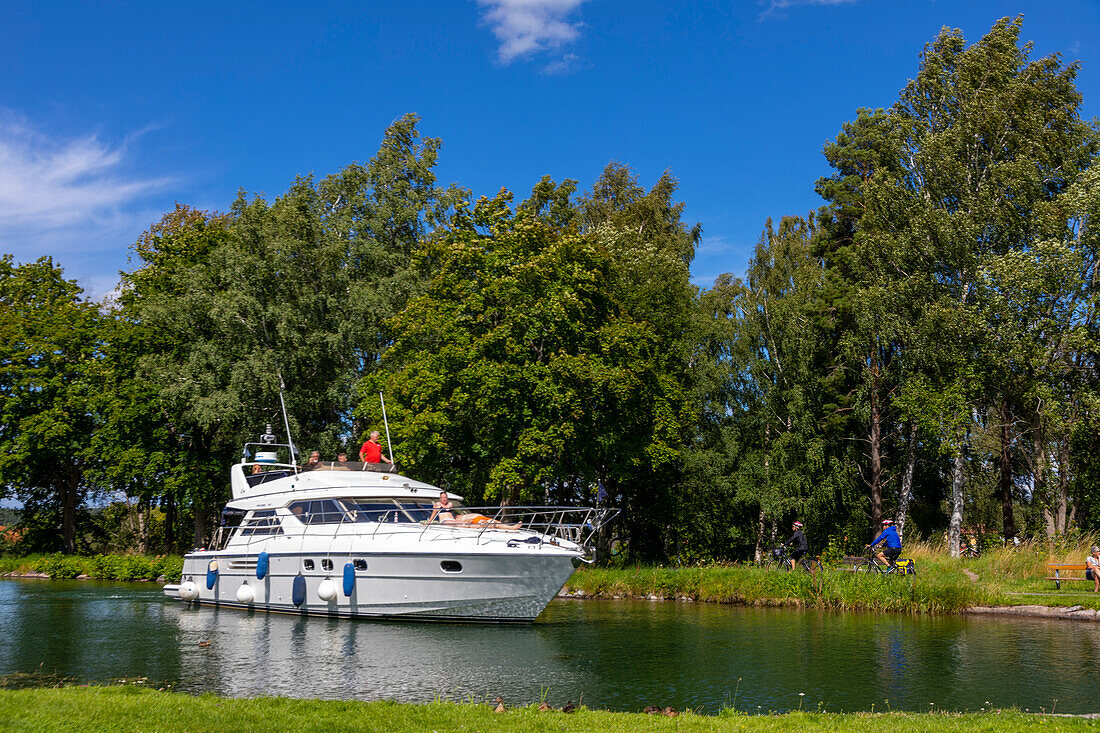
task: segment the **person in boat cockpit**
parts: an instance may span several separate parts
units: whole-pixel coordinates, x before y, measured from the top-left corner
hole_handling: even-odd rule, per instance
[[[392,465],[392,460],[388,457],[382,454],[382,449],[378,440],[380,436],[379,431],[372,431],[369,438],[363,445],[360,450],[360,460],[366,463],[377,463],[384,462]]]
[[[338,454],[337,459],[338,462],[347,462],[347,457],[346,453],[342,452]]]
[[[319,465],[320,461],[320,456],[319,451],[315,450],[311,452],[306,468],[310,469],[315,468]]]

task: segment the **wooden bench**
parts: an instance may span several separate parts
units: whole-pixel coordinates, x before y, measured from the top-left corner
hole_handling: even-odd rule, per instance
[[[1094,582],[1084,577],[1080,577],[1063,575],[1060,573],[1072,571],[1079,571],[1083,572],[1088,566],[1084,564],[1048,564],[1048,568],[1053,571],[1053,577],[1048,577],[1045,579],[1054,581],[1056,589],[1060,589],[1060,583],[1063,581],[1077,581]]]

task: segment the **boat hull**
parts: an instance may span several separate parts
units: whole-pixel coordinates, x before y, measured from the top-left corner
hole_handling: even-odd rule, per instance
[[[266,577],[257,578],[257,555],[227,551],[191,553],[185,559],[182,584],[165,588],[167,594],[187,600],[179,590],[186,584],[198,592],[192,603],[304,615],[353,618],[386,618],[431,621],[532,622],[563,587],[579,561],[574,553],[544,551],[502,553],[383,553],[325,557],[307,553],[269,554]],[[350,594],[345,594],[344,565],[351,562],[355,571]],[[299,576],[300,601],[296,604],[295,583]],[[207,575],[212,561],[216,562],[217,572]]]

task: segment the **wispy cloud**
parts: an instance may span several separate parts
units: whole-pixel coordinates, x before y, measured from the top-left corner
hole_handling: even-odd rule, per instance
[[[768,6],[761,14],[758,20],[763,20],[774,17],[782,17],[784,11],[793,7],[810,5],[827,6],[847,4],[852,4],[861,0],[759,0],[759,4]]]
[[[151,177],[133,173],[136,155],[132,152],[135,142],[151,128],[134,132],[121,142],[110,144],[94,134],[66,138],[43,133],[19,115],[0,109],[0,251],[14,255],[19,262],[31,261],[49,253],[67,269],[76,264],[74,275],[88,284],[90,290],[102,290],[117,267],[105,269],[103,253],[109,250],[124,253],[129,242],[150,220],[149,198],[160,193],[177,181],[169,177]]]
[[[568,16],[586,0],[478,0],[478,4],[485,9],[485,20],[491,27],[500,44],[498,52],[501,62],[507,64],[521,57],[527,57],[546,51],[558,51],[579,37],[580,22],[569,22]],[[549,73],[560,73],[571,67],[577,57],[564,56],[552,62],[545,70]]]
[[[122,208],[169,184],[172,179],[129,177],[123,173],[128,143],[148,130],[137,132],[119,145],[112,146],[100,141],[95,134],[71,139],[55,139],[42,134],[14,115],[7,113],[0,116],[0,228],[27,226],[48,230],[72,225],[76,222],[117,218]]]

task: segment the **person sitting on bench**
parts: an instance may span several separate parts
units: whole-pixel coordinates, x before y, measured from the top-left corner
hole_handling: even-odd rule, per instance
[[[1086,557],[1086,565],[1085,578],[1094,581],[1094,592],[1100,592],[1100,546],[1092,546],[1090,555]]]

